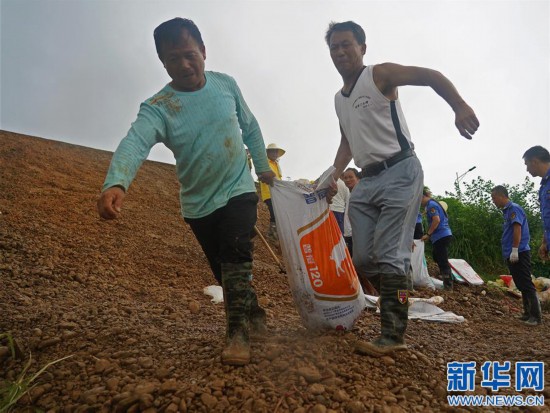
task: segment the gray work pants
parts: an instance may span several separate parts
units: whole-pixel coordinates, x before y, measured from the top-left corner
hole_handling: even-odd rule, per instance
[[[387,274],[406,276],[410,271],[413,237],[416,220],[419,210],[423,187],[423,171],[418,157],[414,156],[404,160],[381,172],[375,176],[362,178],[351,193],[349,212],[354,247],[353,262],[359,276],[370,277]]]

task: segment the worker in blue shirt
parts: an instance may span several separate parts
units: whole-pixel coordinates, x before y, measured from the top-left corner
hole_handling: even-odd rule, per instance
[[[453,284],[452,271],[448,259],[448,248],[452,240],[452,233],[449,225],[447,213],[441,205],[436,201],[432,199],[431,191],[426,187],[424,187],[421,204],[425,208],[428,224],[428,229],[425,235],[422,236],[421,240],[424,241],[430,240],[433,246],[432,252],[432,256],[434,260],[438,265],[443,282],[444,289],[449,290],[453,290]]]
[[[507,189],[503,186],[499,185],[494,187],[491,192],[493,202],[498,208],[502,210],[504,217],[503,232],[501,241],[502,245],[502,253],[516,286],[522,294],[523,308],[523,314],[519,317],[526,325],[535,326],[541,324],[541,309],[540,302],[537,296],[535,287],[531,278],[531,263],[529,241],[530,241],[529,228],[524,210],[518,205],[510,201]]]
[[[548,150],[541,146],[534,146],[526,151],[523,157],[528,172],[534,177],[542,177],[539,192],[539,199],[544,230],[542,242],[539,251],[539,257],[544,261],[550,260],[549,252],[550,242],[550,154]]]

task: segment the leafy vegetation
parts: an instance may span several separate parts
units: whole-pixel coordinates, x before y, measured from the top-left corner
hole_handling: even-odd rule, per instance
[[[433,196],[439,200],[444,200],[448,205],[449,223],[453,233],[454,239],[450,247],[449,256],[466,260],[484,279],[495,279],[501,274],[508,274],[509,272],[501,253],[501,240],[503,225],[503,219],[502,212],[493,205],[491,198],[491,190],[497,184],[479,177],[468,183],[463,183],[464,189],[455,184],[455,193],[446,192],[444,197]],[[538,197],[538,188],[526,177],[522,184],[512,186],[504,185],[508,190],[510,199],[521,206],[526,212],[531,238],[530,243],[531,251],[532,273],[536,276],[550,277],[550,265],[542,262],[538,256],[538,249],[540,245],[543,232]],[[425,247],[431,256],[431,243]]]

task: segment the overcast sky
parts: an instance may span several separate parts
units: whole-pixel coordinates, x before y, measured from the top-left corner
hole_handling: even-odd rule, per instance
[[[0,129],[97,148],[114,151],[136,117],[140,103],[161,89],[170,80],[156,55],[152,33],[157,24],[177,16],[193,19],[202,32],[207,54],[206,69],[228,73],[236,79],[250,107],[260,123],[266,144],[274,142],[288,151],[280,161],[284,177],[314,179],[332,164],[339,141],[339,130],[334,108],[334,94],[343,84],[330,58],[323,36],[330,21],[353,20],[364,27],[367,37],[366,64],[389,62],[433,68],[447,76],[478,115],[481,125],[472,142],[461,137],[454,126],[454,114],[447,104],[428,87],[400,87],[400,99],[425,175],[425,182],[439,196],[452,189],[455,178],[474,166],[478,167],[463,178],[467,182],[478,176],[500,183],[519,184],[528,176],[521,157],[525,150],[536,144],[550,147],[550,1],[488,1],[213,1],[1,0],[1,80]],[[165,148],[157,144],[148,158],[173,163],[173,155]]]

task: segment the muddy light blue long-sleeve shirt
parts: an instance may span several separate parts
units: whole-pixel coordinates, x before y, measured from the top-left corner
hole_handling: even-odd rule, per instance
[[[245,145],[251,153],[257,173],[269,171],[264,141],[258,123],[248,107],[235,80],[226,74],[206,71],[206,84],[202,89],[191,92],[180,92],[167,85],[159,92],[141,104],[137,118],[113,155],[103,190],[118,185],[127,190],[141,165],[155,144],[163,143],[173,152],[176,162],[176,171],[180,186],[180,201],[183,216],[187,218],[201,218],[226,205],[230,199],[238,195],[257,191],[248,166]]]

